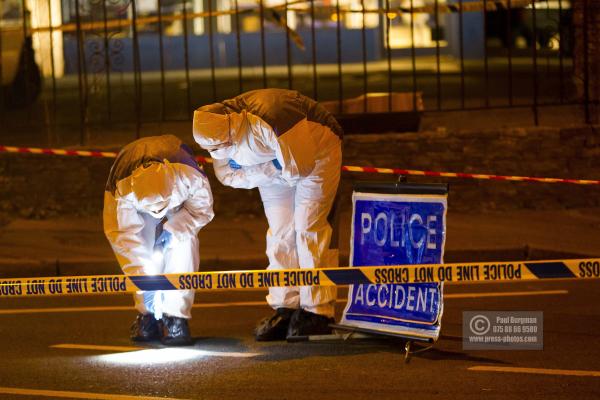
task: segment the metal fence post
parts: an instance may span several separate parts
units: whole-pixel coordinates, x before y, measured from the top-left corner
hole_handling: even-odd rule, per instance
[[[133,45],[133,55],[134,77],[135,114],[136,116],[136,138],[139,138],[141,134],[141,110],[142,106],[141,85],[141,67],[139,47],[139,40],[137,28],[137,15],[136,0],[131,0],[132,10],[132,23]]]
[[[77,62],[78,82],[79,106],[79,112],[80,122],[79,120],[80,133],[79,144],[84,146],[85,140],[87,109],[87,83],[84,84],[84,77],[86,75],[85,56],[85,50],[83,44],[83,33],[81,27],[80,9],[79,8],[80,4],[79,0],[75,0],[76,14],[76,27],[77,49]]]
[[[186,118],[191,119],[192,112],[191,107],[191,85],[189,69],[189,47],[188,28],[187,5],[187,0],[182,0],[183,22],[183,26],[184,34],[183,32],[184,46],[184,63],[185,69],[186,91]]]
[[[317,65],[316,37],[315,24],[315,17],[314,0],[310,0],[311,27],[312,66],[313,84],[313,98],[318,101]]]
[[[589,0],[583,0],[583,48],[584,56],[583,54],[584,82],[584,102],[585,124],[591,124],[590,96],[590,92],[589,49]]]
[[[536,126],[539,125],[538,95],[537,58],[537,18],[535,1],[531,3],[532,7],[532,26],[533,32],[532,43],[532,47],[533,87],[533,109],[534,123]]]
[[[343,85],[342,62],[342,49],[341,26],[341,17],[339,0],[336,0],[336,16],[337,14],[336,23],[336,36],[337,40],[336,44],[337,50],[338,74],[338,88],[339,114],[343,113]]]

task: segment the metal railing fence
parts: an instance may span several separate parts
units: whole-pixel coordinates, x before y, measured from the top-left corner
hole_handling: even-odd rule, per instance
[[[0,125],[5,133],[44,132],[55,141],[65,132],[77,132],[79,144],[86,144],[89,129],[134,129],[138,137],[144,124],[190,121],[194,108],[257,88],[280,87],[294,89],[319,100],[338,115],[374,115],[404,113],[531,107],[534,124],[539,123],[539,110],[546,106],[579,105],[584,111],[584,123],[595,122],[598,101],[597,36],[600,8],[589,0],[560,0],[544,1],[522,0],[28,0],[3,0],[4,8],[0,7],[0,45],[2,86],[0,96]],[[22,51],[15,53],[17,41]],[[12,12],[9,3],[20,12]]]

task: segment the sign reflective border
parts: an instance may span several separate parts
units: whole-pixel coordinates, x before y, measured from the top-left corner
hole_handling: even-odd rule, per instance
[[[443,263],[447,202],[447,195],[390,194],[353,192],[353,208],[350,263],[352,267]],[[342,325],[396,334],[438,340],[443,309],[443,283],[412,283],[410,284],[368,284],[352,285],[349,290],[347,305],[341,321]]]

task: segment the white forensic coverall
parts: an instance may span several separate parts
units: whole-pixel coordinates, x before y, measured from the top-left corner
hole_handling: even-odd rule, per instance
[[[203,147],[210,151],[216,176],[226,186],[248,189],[258,187],[269,226],[266,238],[269,270],[304,268],[338,267],[338,249],[330,249],[332,229],[328,219],[337,191],[341,170],[341,147],[342,129],[332,115],[315,101],[295,91],[279,89],[263,89],[245,93],[233,99],[199,108],[194,115],[194,138]],[[281,307],[304,310],[329,317],[334,316],[335,287],[289,287],[285,288],[270,288],[267,301],[274,310]],[[229,160],[235,161],[241,168],[230,168]],[[273,162],[274,158],[281,165],[279,170]]]
[[[124,274],[154,274],[196,272],[199,266],[199,245],[196,233],[214,217],[212,195],[208,180],[196,161],[190,148],[173,135],[146,137],[133,142],[122,149],[111,169],[105,191],[103,217],[105,234],[110,243]],[[153,313],[158,320],[164,314],[176,317],[189,319],[194,298],[194,290],[169,290],[161,291],[137,292],[134,296],[136,309],[143,314]],[[161,254],[153,254],[155,240],[163,229],[171,233],[171,242]]]

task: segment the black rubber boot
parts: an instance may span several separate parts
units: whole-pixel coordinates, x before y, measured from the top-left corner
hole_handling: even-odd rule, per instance
[[[193,341],[190,335],[188,320],[184,318],[163,315],[161,322],[161,328],[162,334],[161,341],[164,345],[171,346],[185,346],[193,344]]]
[[[153,314],[141,314],[141,313],[137,315],[136,319],[132,325],[131,328],[130,340],[137,342],[146,342],[160,339],[159,325]]]
[[[300,309],[292,315],[287,332],[287,337],[299,337],[313,335],[326,335],[332,333],[332,328],[328,325],[334,323],[334,319]]]
[[[255,329],[255,337],[256,341],[274,341],[285,340],[287,335],[288,327],[292,315],[296,310],[288,308],[278,308],[272,316],[265,318],[258,323]]]

